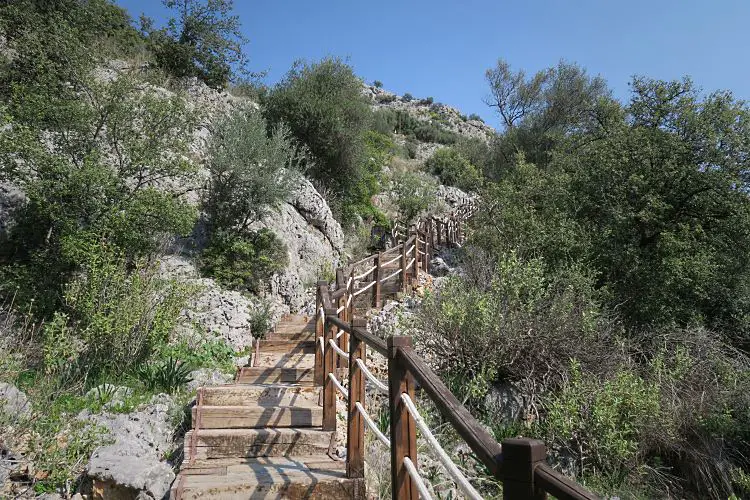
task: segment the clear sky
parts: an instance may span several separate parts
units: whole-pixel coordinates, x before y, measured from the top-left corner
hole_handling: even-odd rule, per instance
[[[365,81],[382,80],[385,88],[401,94],[408,92],[417,97],[433,96],[435,100],[457,107],[466,114],[477,113],[495,126],[499,122],[482,100],[488,93],[484,74],[501,56],[513,66],[531,72],[554,65],[561,59],[581,64],[591,73],[603,76],[620,100],[628,97],[628,81],[635,74],[670,80],[689,74],[703,90],[730,89],[740,98],[750,100],[750,0],[518,0],[514,1],[468,0],[375,0],[289,0],[261,1],[235,0],[235,8],[249,42],[246,48],[252,71],[268,70],[267,84],[277,82],[298,58],[317,60],[329,54],[346,58]],[[158,0],[116,0],[136,18],[142,13],[162,22],[168,13]]]

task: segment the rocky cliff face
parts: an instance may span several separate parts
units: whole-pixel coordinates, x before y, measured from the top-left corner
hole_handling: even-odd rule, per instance
[[[496,133],[494,129],[480,120],[470,120],[457,109],[441,103],[430,102],[426,99],[407,98],[374,86],[366,86],[363,91],[364,95],[371,100],[374,109],[391,109],[405,111],[418,120],[435,123],[447,130],[465,137],[488,140]]]

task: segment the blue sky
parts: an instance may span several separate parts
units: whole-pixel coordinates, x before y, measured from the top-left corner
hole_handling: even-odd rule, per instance
[[[268,70],[267,83],[276,83],[299,57],[314,61],[330,54],[346,58],[365,81],[381,80],[387,90],[427,97],[457,107],[467,114],[477,113],[495,126],[499,121],[482,100],[488,94],[484,73],[501,56],[515,68],[523,68],[530,72],[554,65],[561,59],[581,64],[591,73],[603,76],[620,100],[628,97],[628,81],[636,74],[670,80],[689,74],[703,90],[730,89],[740,98],[750,100],[750,0],[546,0],[488,1],[408,0],[397,1],[291,0],[259,1],[235,0],[235,8],[249,42],[246,47],[252,71]],[[136,19],[142,12],[161,22],[167,13],[158,0],[118,0]]]

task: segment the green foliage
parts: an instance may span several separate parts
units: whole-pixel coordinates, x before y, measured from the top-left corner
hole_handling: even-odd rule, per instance
[[[173,328],[186,301],[189,291],[175,283],[158,278],[158,264],[145,261],[127,262],[120,252],[104,243],[88,251],[89,258],[76,279],[65,288],[64,309],[55,313],[51,321],[44,327],[44,361],[47,371],[69,379],[94,377],[103,374],[122,374],[148,357],[155,347],[165,342]]]
[[[437,184],[431,176],[420,172],[397,172],[392,177],[392,188],[401,218],[408,222],[414,221],[416,217],[425,212],[436,203],[437,189]]]
[[[368,126],[370,111],[362,93],[362,82],[353,72],[351,67],[339,59],[328,58],[316,63],[297,62],[282,81],[272,89],[266,101],[265,113],[271,124],[287,123],[295,137],[302,143],[308,146],[314,159],[308,166],[307,173],[338,194],[343,194],[362,179],[364,146],[363,135]]]
[[[546,275],[544,263],[538,259],[524,260],[514,253],[506,254],[493,268],[492,260],[481,254],[468,255],[465,260],[466,276],[450,278],[437,294],[427,297],[418,321],[420,326],[419,344],[437,363],[439,371],[450,377],[460,376],[459,386],[473,380],[485,382],[470,394],[480,396],[487,384],[498,381],[516,382],[533,380],[539,391],[545,385],[554,384],[564,377],[569,359],[580,359],[586,368],[598,371],[608,369],[601,359],[612,348],[604,343],[612,340],[613,333],[607,320],[601,314],[591,278],[579,269],[569,269],[556,275]]]
[[[116,245],[131,259],[153,254],[165,234],[186,234],[192,227],[196,212],[181,197],[158,186],[167,179],[177,184],[190,182],[196,167],[186,160],[187,144],[195,118],[186,108],[184,99],[178,95],[167,97],[140,91],[138,79],[131,75],[124,75],[112,82],[81,84],[81,96],[61,111],[72,115],[69,120],[50,130],[26,121],[27,115],[17,118],[9,117],[8,129],[0,138],[0,173],[3,179],[21,188],[28,198],[2,249],[2,255],[14,262],[3,269],[7,288],[19,287],[19,302],[29,304],[35,299],[34,309],[41,315],[47,315],[58,306],[62,285],[76,268],[88,258],[86,252],[94,242],[105,239]],[[56,111],[46,100],[30,95],[24,111],[38,116]]]
[[[241,235],[251,225],[277,206],[288,196],[298,178],[300,164],[304,158],[304,153],[294,144],[287,127],[281,124],[271,131],[270,136],[266,135],[266,123],[260,112],[252,107],[234,111],[217,124],[209,148],[208,170],[210,175],[203,203],[211,232],[234,232]]]
[[[425,142],[432,142],[444,144],[455,144],[458,140],[458,135],[446,129],[438,123],[431,121],[424,121],[416,119],[409,113],[403,110],[381,109],[374,112],[373,117],[373,129],[384,134],[397,133],[405,135],[410,139],[416,139]]]
[[[473,113],[468,116],[468,120],[473,121],[480,121],[483,123],[484,123],[484,119],[483,121],[482,117],[475,113]]]
[[[375,80],[373,83],[373,85],[377,88],[382,88],[383,86],[383,82],[378,80]]]
[[[636,374],[623,368],[602,384],[598,378],[582,373],[580,366],[574,362],[569,382],[548,403],[544,425],[550,441],[573,438],[570,449],[581,450],[579,467],[582,474],[598,473],[611,478],[615,485],[621,483],[634,467],[643,433],[647,427],[656,427],[661,423],[659,387],[648,383]]]
[[[181,338],[175,343],[164,344],[158,347],[153,357],[162,360],[175,359],[194,369],[205,368],[219,368],[231,372],[234,368],[233,359],[236,353],[220,336],[211,333],[193,338]]]
[[[480,173],[475,166],[470,163],[459,151],[453,148],[440,148],[426,161],[425,166],[429,169],[431,173],[437,176],[443,184],[454,186],[466,191],[475,191],[482,185],[482,178]]]
[[[233,69],[245,73],[246,58],[241,48],[247,41],[241,34],[239,17],[231,14],[233,6],[233,0],[162,0],[165,7],[176,10],[176,16],[169,20],[166,28],[158,30],[153,29],[152,22],[146,18],[142,20],[142,30],[147,34],[150,48],[154,52],[158,65],[177,77],[193,76],[216,88],[225,87],[233,75]]]
[[[415,99],[414,98],[413,95],[407,92],[408,93],[403,94],[402,99],[402,100],[406,102],[410,102]]]
[[[152,363],[139,365],[135,368],[135,373],[139,381],[143,384],[147,391],[152,392],[156,391],[171,394],[175,393],[192,380],[189,375],[193,368],[188,364],[179,360],[169,357],[168,359],[156,364]]]
[[[263,284],[275,273],[283,271],[288,264],[288,256],[286,247],[273,231],[265,228],[257,231],[250,231],[239,234],[232,232],[219,231],[213,235],[207,247],[202,253],[200,261],[201,269],[205,274],[214,278],[224,286],[259,293],[262,289]]]
[[[555,67],[542,70],[528,78],[523,70],[513,71],[507,62],[499,60],[496,66],[485,73],[490,87],[491,96],[486,103],[496,110],[505,129],[504,133],[494,144],[496,150],[493,177],[499,177],[519,152],[523,152],[528,160],[540,166],[546,166],[551,159],[551,152],[565,142],[565,138],[574,133],[595,134],[605,128],[613,113],[617,113],[618,105],[612,98],[605,82],[601,77],[591,77],[578,65],[562,61]]]

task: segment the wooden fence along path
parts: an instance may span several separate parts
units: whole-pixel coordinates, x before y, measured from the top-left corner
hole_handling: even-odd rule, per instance
[[[416,396],[427,397],[461,436],[487,470],[503,483],[504,499],[545,499],[548,493],[560,499],[594,499],[595,495],[548,467],[544,443],[530,439],[506,439],[500,445],[454,396],[414,350],[409,336],[394,336],[384,340],[369,333],[361,312],[381,307],[385,298],[410,291],[418,284],[420,272],[429,271],[430,259],[437,247],[461,246],[465,238],[463,223],[474,210],[468,206],[446,219],[431,218],[393,232],[395,246],[337,270],[334,288],[322,280],[317,287],[315,318],[287,317],[268,340],[257,341],[252,366],[241,369],[234,385],[200,388],[193,416],[194,428],[186,435],[185,463],[171,494],[175,498],[365,498],[365,431],[369,431],[390,450],[392,499],[432,498],[418,471],[417,431],[425,440],[465,498],[482,498],[436,440],[415,406]],[[388,395],[390,423],[388,436],[380,431],[366,408],[365,392],[366,383]],[[347,452],[345,462],[333,458],[337,420],[336,402],[346,401]],[[387,357],[388,381],[379,381],[366,366],[366,349],[371,349]],[[348,376],[348,387],[339,379]]]

